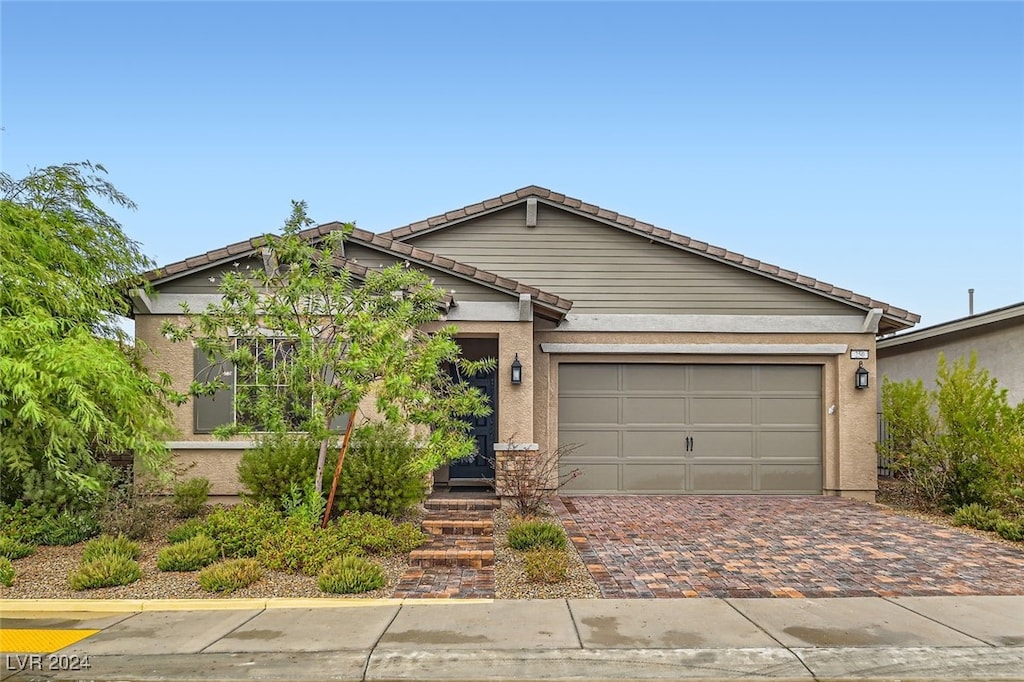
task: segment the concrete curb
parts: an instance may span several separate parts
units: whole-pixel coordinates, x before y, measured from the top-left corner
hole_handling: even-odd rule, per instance
[[[452,605],[493,603],[493,599],[399,599],[319,598],[263,598],[259,599],[173,599],[131,600],[89,599],[0,599],[0,613],[8,616],[29,613],[81,612],[96,613],[124,613],[166,611],[212,611],[223,610],[340,608],[407,605]]]

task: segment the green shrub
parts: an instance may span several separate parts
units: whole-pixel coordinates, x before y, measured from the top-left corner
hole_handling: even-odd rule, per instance
[[[216,543],[208,536],[200,534],[161,550],[157,558],[157,568],[162,571],[175,571],[182,572],[199,570],[214,562],[218,557],[218,549]]]
[[[6,557],[0,557],[0,585],[11,587],[13,584],[16,573],[10,559]]]
[[[31,506],[35,506],[46,510],[50,516],[65,512],[75,515],[93,510],[99,505],[107,491],[117,479],[118,472],[106,463],[98,462],[86,462],[75,472],[95,480],[95,487],[84,489],[79,485],[55,478],[47,472],[34,469],[26,472],[21,476],[22,498]],[[5,477],[4,485],[7,486],[8,482]]]
[[[19,501],[12,505],[0,505],[0,525],[5,536],[22,543],[34,545],[72,545],[98,535],[100,531],[100,527],[93,512],[86,511],[80,512],[65,511],[57,513],[38,505],[27,505]]]
[[[566,537],[563,528],[558,523],[530,520],[514,523],[509,529],[507,537],[509,546],[517,550],[529,550],[541,548],[564,549],[566,545]]]
[[[285,516],[310,525],[317,525],[321,523],[326,509],[326,500],[322,494],[316,490],[315,481],[310,481],[303,489],[293,483],[289,493],[280,500],[281,508]]]
[[[360,427],[354,431],[350,448],[346,456],[336,499],[336,508],[340,511],[368,512],[396,518],[424,500],[428,492],[427,479],[412,466],[417,454],[417,447],[404,426],[385,422]]]
[[[333,559],[325,565],[318,579],[318,584],[321,591],[334,594],[349,594],[362,593],[382,588],[386,583],[386,578],[383,569],[378,565],[359,557],[350,555]]]
[[[10,560],[22,558],[31,555],[35,550],[35,546],[4,535],[0,535],[0,556]]]
[[[1001,520],[1001,516],[999,512],[995,510],[986,508],[982,505],[977,503],[973,503],[956,508],[954,512],[952,520],[954,525],[963,526],[968,526],[987,531],[995,530],[997,522]]]
[[[109,536],[105,535],[88,542],[83,551],[82,559],[83,563],[87,563],[103,556],[121,556],[135,561],[141,554],[141,548],[137,543],[122,536]]]
[[[196,477],[178,483],[175,487],[172,503],[176,514],[179,518],[191,518],[199,514],[208,499],[210,488],[210,481],[203,477]]]
[[[137,581],[141,576],[141,569],[136,561],[120,555],[112,554],[101,556],[85,563],[76,571],[69,576],[69,584],[72,589],[77,591],[82,590],[124,585]]]
[[[282,515],[268,504],[252,504],[244,503],[230,507],[219,507],[207,516],[204,524],[204,532],[216,542],[220,553],[227,558],[243,558],[256,556],[264,538],[274,533],[283,523]]]
[[[1004,539],[1016,542],[1024,542],[1024,522],[1005,519],[1000,519],[995,525],[995,531]]]
[[[39,524],[36,540],[39,544],[53,546],[53,545],[68,546],[76,544],[98,535],[101,529],[99,523],[94,514],[87,512],[76,513],[62,512],[60,514],[42,519]]]
[[[556,583],[564,581],[568,572],[568,557],[564,550],[546,548],[528,551],[524,553],[525,574],[530,582]]]
[[[897,473],[907,479],[922,505],[950,510],[974,503],[1011,512],[1019,505],[1012,492],[1024,479],[1024,404],[1013,407],[1008,402],[1007,393],[987,371],[978,367],[976,353],[968,359],[959,358],[950,363],[939,354],[935,391],[928,391],[920,381],[893,382],[883,379],[882,399],[883,413],[890,438],[879,443],[878,452],[893,459]]]
[[[339,556],[351,553],[361,553],[361,549],[346,536],[310,525],[300,518],[294,517],[289,519],[273,533],[264,538],[257,556],[260,563],[270,569],[304,573],[308,575],[317,575],[327,561]]]
[[[4,535],[12,539],[28,544],[39,544],[40,531],[42,519],[46,514],[44,510],[26,505],[19,500],[11,504],[0,505],[0,526],[3,530]],[[3,480],[3,485],[7,486],[7,481]]]
[[[205,531],[205,525],[203,520],[194,518],[186,521],[171,529],[167,534],[167,541],[172,544],[179,543],[204,533]]]
[[[249,490],[245,497],[252,502],[269,504],[280,510],[281,499],[290,495],[293,485],[302,491],[315,477],[319,448],[319,442],[301,436],[269,434],[257,440],[255,447],[244,452],[238,467],[239,480]]]
[[[343,515],[332,521],[326,530],[343,538],[353,545],[373,554],[405,554],[426,542],[427,536],[412,524],[407,522],[397,524],[385,517],[370,513],[351,512]]]
[[[264,572],[262,566],[255,559],[233,559],[211,565],[200,571],[198,578],[200,587],[207,592],[213,592],[230,593],[248,586],[262,579]]]

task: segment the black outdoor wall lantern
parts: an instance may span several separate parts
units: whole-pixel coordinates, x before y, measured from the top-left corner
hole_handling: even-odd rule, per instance
[[[855,374],[855,389],[865,389],[869,387],[869,371],[863,367],[863,362],[860,362]]]
[[[520,385],[522,382],[522,366],[517,353],[511,365],[511,383],[514,385]]]

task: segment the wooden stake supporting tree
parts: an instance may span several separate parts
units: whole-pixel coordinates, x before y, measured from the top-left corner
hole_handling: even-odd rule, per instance
[[[338,458],[330,491],[327,501],[322,522],[321,527],[326,528],[331,516],[335,496],[340,479],[345,457],[350,444],[351,435],[355,418],[355,414],[353,411],[350,415],[339,452]]]

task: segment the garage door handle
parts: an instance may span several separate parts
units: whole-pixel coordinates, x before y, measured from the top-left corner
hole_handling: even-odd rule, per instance
[[[693,447],[693,438],[688,436],[685,440],[685,444],[686,450],[687,452],[692,451]]]

